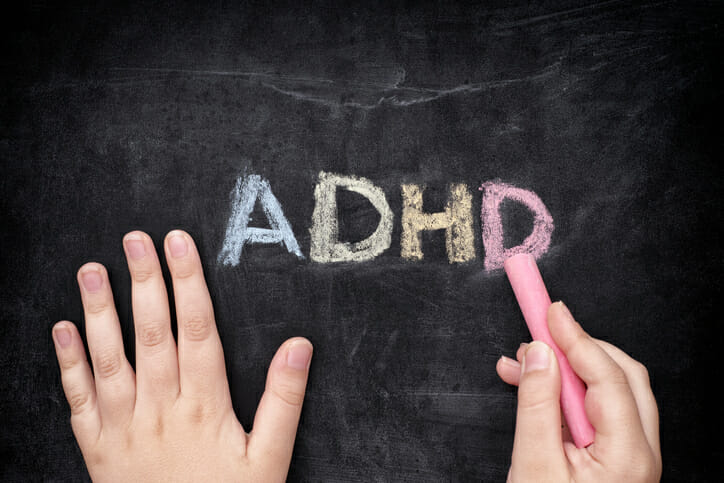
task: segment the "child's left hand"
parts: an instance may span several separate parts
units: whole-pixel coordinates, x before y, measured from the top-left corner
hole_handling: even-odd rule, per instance
[[[106,271],[101,264],[89,263],[79,269],[78,276],[85,315],[86,332],[94,373],[86,360],[83,343],[74,324],[63,320],[54,326],[53,333],[65,394],[70,405],[72,428],[92,478],[97,481],[284,481],[287,475],[305,390],[312,350],[311,344],[304,338],[290,339],[281,346],[271,363],[265,390],[255,416],[252,433],[246,434],[233,411],[221,345],[198,253],[191,237],[181,230],[168,233],[165,242],[166,257],[172,278],[178,323],[178,348],[172,334],[168,298],[159,262],[151,238],[143,232],[130,232],[123,241],[132,281],[132,298],[136,346],[136,374],[125,356],[120,328]]]

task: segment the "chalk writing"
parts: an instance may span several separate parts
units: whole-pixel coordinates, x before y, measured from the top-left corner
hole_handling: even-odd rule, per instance
[[[283,244],[289,252],[302,259],[305,258],[301,252],[291,227],[284,215],[280,204],[272,192],[268,181],[257,175],[238,178],[232,194],[232,212],[228,222],[223,246],[217,260],[225,265],[238,266],[244,245],[248,243],[268,244],[272,243]],[[249,227],[250,216],[258,199],[268,220],[270,228]]]
[[[520,253],[528,253],[537,259],[548,250],[554,228],[553,219],[543,202],[534,192],[500,182],[485,182],[479,189],[484,192],[481,205],[481,221],[482,237],[486,255],[484,265],[486,270],[494,270],[503,267],[503,263],[507,258]],[[503,227],[499,210],[501,202],[507,198],[523,204],[531,211],[534,217],[534,226],[532,232],[520,245],[507,249],[503,246]]]
[[[320,172],[314,191],[315,203],[310,230],[310,260],[315,263],[361,262],[374,259],[391,246],[394,217],[383,191],[369,180],[361,177]],[[501,269],[506,258],[519,253],[529,253],[538,259],[548,250],[554,228],[553,219],[543,202],[534,192],[496,181],[482,183],[481,219],[482,241],[485,252],[484,267],[487,271]],[[223,245],[218,257],[220,264],[234,266],[238,265],[245,244],[281,244],[291,255],[304,259],[291,227],[267,180],[256,174],[239,177],[232,193],[232,207]],[[424,258],[420,236],[422,231],[445,230],[447,258],[450,263],[470,262],[476,258],[474,244],[472,210],[472,195],[464,184],[450,184],[447,204],[443,212],[427,213],[422,211],[424,186],[412,184],[401,184],[402,204],[400,254],[403,259],[418,261]],[[337,208],[337,189],[353,191],[365,197],[379,213],[380,219],[374,232],[365,239],[353,243],[340,241]],[[520,245],[506,249],[503,244],[504,230],[500,213],[500,204],[507,199],[522,204],[534,215],[533,230]],[[250,216],[258,200],[265,214],[270,228],[249,227]]]
[[[422,194],[424,188],[413,184],[406,184],[402,187],[403,208],[402,215],[401,256],[406,259],[419,260],[423,258],[420,235],[422,231],[445,229],[446,237],[446,249],[449,262],[465,262],[475,259],[475,252],[473,234],[472,205],[472,197],[466,186],[461,184],[451,185],[449,199],[443,212],[428,214],[422,212],[423,199]]]
[[[319,181],[314,191],[315,207],[312,217],[310,257],[313,261],[321,263],[352,261],[358,262],[373,259],[390,247],[393,224],[393,214],[386,200],[384,192],[366,179],[352,176],[343,176],[322,172],[319,176]],[[338,241],[338,227],[336,193],[337,187],[342,187],[366,197],[380,214],[380,221],[374,233],[365,239],[355,243],[343,242]]]

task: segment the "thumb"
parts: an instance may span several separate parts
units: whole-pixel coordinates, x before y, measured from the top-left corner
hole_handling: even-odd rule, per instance
[[[528,347],[523,358],[519,386],[515,436],[510,473],[510,481],[562,481],[567,467],[562,441],[560,407],[560,374],[554,353],[544,342],[534,341]]]
[[[248,445],[248,453],[254,459],[259,458],[261,464],[270,468],[287,470],[290,462],[302,406],[312,354],[312,345],[306,338],[296,337],[288,340],[279,348],[272,361],[268,372],[266,386],[254,419],[253,428]]]

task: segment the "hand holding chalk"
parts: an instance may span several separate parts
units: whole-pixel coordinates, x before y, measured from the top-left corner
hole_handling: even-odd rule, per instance
[[[529,300],[521,303],[527,321],[530,316],[542,317],[549,340],[543,341],[538,326],[531,328],[535,342],[521,345],[515,360],[502,356],[495,368],[503,381],[519,386],[515,438],[509,476],[511,482],[566,481],[596,482],[601,481],[651,482],[659,480],[662,468],[658,425],[658,412],[647,374],[642,365],[611,344],[591,338],[574,319],[563,303],[549,304],[541,311],[530,313]],[[564,376],[558,353],[564,356],[570,367],[588,386],[584,406],[588,408],[586,415],[595,432],[592,444],[582,447],[573,443],[561,431],[561,413]],[[541,297],[545,290],[541,283],[532,287],[535,296]]]
[[[590,445],[594,440],[594,430],[587,418],[584,405],[585,395],[585,385],[572,369],[566,357],[554,342],[548,329],[546,314],[551,301],[534,259],[530,254],[518,254],[505,261],[504,267],[530,332],[534,340],[543,341],[554,351],[561,375],[561,407],[575,445],[580,448]]]

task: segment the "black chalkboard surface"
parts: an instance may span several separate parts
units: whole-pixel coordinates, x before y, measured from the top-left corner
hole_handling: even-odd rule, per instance
[[[722,216],[721,50],[724,7],[721,2],[556,1],[389,5],[308,7],[295,2],[273,7],[253,2],[168,2],[131,6],[126,2],[54,6],[34,2],[4,17],[0,103],[2,310],[0,361],[0,478],[4,481],[77,481],[88,477],[72,434],[49,329],[59,318],[84,323],[74,272],[86,261],[99,261],[109,269],[130,359],[134,356],[129,281],[121,246],[122,234],[138,228],[149,233],[159,246],[168,230],[187,229],[200,248],[224,346],[235,411],[249,429],[272,354],[285,337],[304,335],[316,345],[308,391],[288,480],[293,481],[504,481],[512,448],[516,392],[498,379],[493,366],[501,354],[512,355],[528,334],[503,271],[490,262],[497,251],[521,245],[536,228],[536,212],[508,195],[495,204],[503,239],[483,242],[484,182],[535,195],[550,214],[550,239],[540,247],[539,265],[553,299],[564,299],[589,333],[616,344],[648,367],[660,410],[665,481],[717,481],[722,453],[712,389],[719,381]],[[267,183],[297,243],[300,256],[283,243],[248,243],[227,263],[222,255],[240,184],[254,177]],[[390,211],[386,219],[364,194],[339,185],[336,189],[337,240],[351,246],[372,236],[384,219],[392,220],[379,251],[365,260],[324,260],[324,248],[314,256],[315,189],[325,175],[365,181],[382,195]],[[418,186],[424,213],[444,212],[456,184],[470,196],[461,226],[472,233],[464,261],[450,263],[445,229],[419,232],[420,257],[411,257],[404,227],[405,187]],[[248,227],[269,229],[270,217],[258,199]]]

